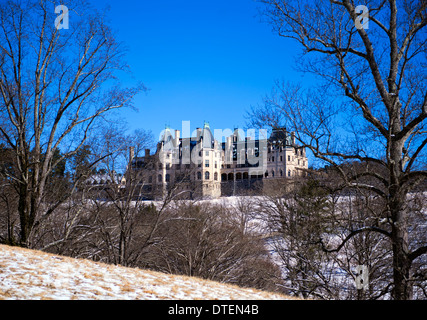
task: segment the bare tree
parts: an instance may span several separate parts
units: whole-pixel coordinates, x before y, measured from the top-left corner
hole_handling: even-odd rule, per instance
[[[59,163],[75,154],[84,144],[95,124],[112,110],[132,105],[130,99],[144,88],[140,85],[135,88],[122,88],[114,81],[117,71],[126,71],[126,66],[123,62],[123,50],[110,29],[105,23],[102,14],[85,2],[71,0],[64,3],[72,16],[69,22],[69,28],[61,28],[52,1],[20,1],[8,0],[0,4],[0,139],[13,152],[17,170],[8,173],[10,179],[15,184],[18,195],[19,228],[20,226],[19,245],[28,247],[32,246],[31,239],[33,231],[42,219],[46,218],[58,207],[59,203],[43,206],[48,177]],[[54,155],[60,147],[62,152],[62,156],[55,159]]]
[[[295,183],[292,189],[286,188],[275,188],[258,199],[256,207],[260,220],[264,222],[265,233],[268,240],[267,242],[273,253],[276,263],[281,267],[284,288],[286,293],[304,298],[312,298],[335,299],[339,297],[339,292],[333,288],[334,284],[333,273],[326,270],[331,267],[330,261],[318,244],[319,236],[325,233],[332,228],[327,224],[332,224],[330,218],[332,207],[331,202],[326,191],[318,186],[317,182],[313,180],[309,182]]]
[[[241,218],[247,212],[240,212],[235,208],[224,205],[213,205],[207,202],[201,203],[184,201],[176,201],[167,209],[165,219],[160,227],[160,234],[164,235],[163,241],[159,242],[153,249],[151,263],[153,268],[167,273],[180,274],[240,285],[275,291],[281,290],[277,283],[280,278],[278,269],[271,261],[264,246],[264,242],[260,234],[249,230]],[[243,208],[241,203],[238,208]]]
[[[425,164],[427,138],[426,133],[427,103],[426,78],[426,46],[427,5],[426,1],[364,1],[364,7],[357,8],[354,1],[316,1],[260,0],[263,4],[263,14],[280,36],[296,40],[304,51],[300,61],[301,69],[320,77],[319,85],[309,91],[297,85],[278,83],[272,95],[266,99],[265,105],[253,110],[252,117],[257,124],[278,127],[285,126],[296,133],[296,137],[303,146],[311,150],[315,157],[334,167],[340,172],[343,185],[371,191],[383,199],[385,209],[381,213],[386,224],[379,226],[371,225],[350,232],[345,241],[362,232],[376,232],[390,239],[393,255],[393,272],[392,295],[393,299],[411,299],[414,270],[412,263],[427,252],[427,244],[411,242],[411,212],[408,207],[408,195],[417,185],[425,180],[427,175]],[[365,166],[362,171],[345,171],[340,165],[345,161],[359,161]],[[360,10],[369,11],[369,25],[358,14]],[[366,178],[372,183],[363,183]]]

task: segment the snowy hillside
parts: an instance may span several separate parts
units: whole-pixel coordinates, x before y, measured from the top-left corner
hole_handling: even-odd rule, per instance
[[[237,287],[190,277],[176,276],[138,269],[134,269],[53,255],[42,252],[0,245],[0,299],[24,299],[29,300],[44,299],[67,300],[75,299],[80,300],[105,300],[109,299],[126,300],[176,300],[191,300],[195,299],[210,300],[218,299],[225,300],[280,300],[291,299],[282,295]]]

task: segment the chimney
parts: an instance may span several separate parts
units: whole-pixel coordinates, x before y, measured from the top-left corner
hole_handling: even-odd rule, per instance
[[[132,161],[133,160],[135,155],[134,152],[135,154],[135,149],[134,147],[130,147],[129,150],[129,161]]]
[[[231,143],[232,137],[230,136],[229,135],[226,139],[226,147],[227,151],[229,149],[231,149],[232,141]]]
[[[179,130],[175,130],[175,142],[174,146],[177,147],[179,145],[180,137],[180,132]]]
[[[291,141],[292,145],[295,145],[295,132],[291,132]]]
[[[226,138],[225,153],[225,158],[226,164],[230,164],[232,163],[233,155],[233,147],[232,142],[233,136],[229,136]]]

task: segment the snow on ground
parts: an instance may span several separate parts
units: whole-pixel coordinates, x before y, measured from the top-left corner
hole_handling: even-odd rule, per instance
[[[0,299],[25,300],[51,299],[58,300],[138,300],[193,300],[197,299],[206,300],[281,300],[292,299],[283,295],[228,285],[196,278],[171,275],[139,269],[128,268],[100,263],[81,259],[75,259],[50,254],[38,251],[0,245]]]

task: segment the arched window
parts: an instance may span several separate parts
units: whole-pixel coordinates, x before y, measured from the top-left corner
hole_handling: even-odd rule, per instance
[[[205,180],[209,180],[210,178],[210,174],[207,170],[205,173]]]

